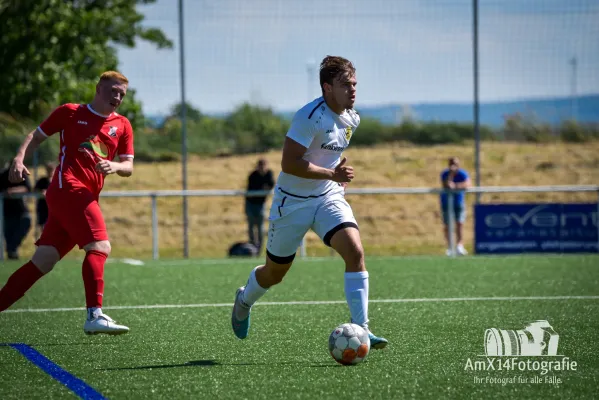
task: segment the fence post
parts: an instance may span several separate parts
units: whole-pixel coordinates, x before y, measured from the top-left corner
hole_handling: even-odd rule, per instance
[[[0,261],[4,261],[4,229],[3,225],[4,223],[3,219],[4,213],[4,197],[2,193],[0,193]]]
[[[300,246],[300,257],[306,257],[306,242],[305,235],[302,239]]]
[[[447,190],[446,188],[447,198],[448,224],[448,239],[450,252],[450,256],[455,258],[456,254],[454,231],[455,226],[454,203],[454,197],[453,190]]]
[[[152,231],[152,249],[153,259],[155,260],[159,259],[159,255],[158,232],[158,226],[157,203],[157,197],[155,193],[151,195]]]

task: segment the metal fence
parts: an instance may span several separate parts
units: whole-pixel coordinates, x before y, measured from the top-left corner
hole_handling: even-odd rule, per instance
[[[170,114],[174,105],[187,102],[208,115],[225,115],[242,103],[267,106],[282,114],[290,114],[320,93],[316,63],[327,54],[342,55],[355,62],[360,82],[357,106],[365,113],[369,109],[385,123],[399,123],[402,119],[468,121],[475,125],[474,183],[481,186],[479,124],[500,125],[511,117],[524,124],[539,120],[554,123],[568,119],[588,120],[597,117],[597,108],[579,95],[599,93],[599,50],[597,46],[599,3],[594,0],[455,0],[433,1],[411,0],[266,0],[246,2],[235,0],[205,1],[159,0],[154,4],[140,6],[147,26],[162,29],[175,44],[172,50],[157,50],[143,43],[133,49],[118,48],[120,68],[129,77],[147,116],[158,121]],[[182,189],[187,190],[187,134],[183,122],[182,141]],[[182,202],[184,255],[188,254],[188,207],[186,196]],[[185,121],[185,107],[181,107],[181,119]],[[545,102],[534,102],[541,97]]]
[[[163,190],[159,191],[110,191],[102,193],[101,198],[131,198],[138,199],[143,198],[150,199],[151,217],[152,258],[158,260],[160,256],[159,241],[160,233],[159,229],[160,211],[158,205],[158,199],[172,197],[180,198],[185,197],[202,197],[206,198],[223,197],[239,197],[270,194],[264,191],[248,192],[241,190],[190,190],[186,191],[174,190]],[[536,193],[551,192],[574,193],[597,193],[597,215],[599,215],[599,186],[593,185],[557,185],[555,186],[531,186],[491,187],[477,187],[463,190],[467,193],[491,194],[496,193]],[[435,188],[349,188],[346,193],[349,198],[356,196],[389,195],[437,195],[443,192],[456,192],[451,190]],[[451,233],[455,225],[454,214],[450,212],[448,226]],[[300,256],[307,255],[306,243],[304,242],[300,250]],[[0,261],[4,256],[4,243],[0,240]],[[453,209],[453,196],[448,196],[448,209]],[[455,249],[454,235],[450,235],[450,248]],[[3,198],[0,193],[0,216],[3,215]],[[140,205],[137,201],[131,204],[131,209],[136,209]],[[0,217],[0,232],[3,232],[2,218]],[[38,197],[32,194],[23,197]]]

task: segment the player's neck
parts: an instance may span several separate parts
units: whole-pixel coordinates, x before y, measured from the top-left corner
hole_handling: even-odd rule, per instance
[[[323,95],[326,104],[333,112],[339,115],[341,115],[345,110],[345,108],[337,103],[333,100],[324,96]]]
[[[96,112],[95,113],[100,115],[105,118],[110,116],[111,112],[112,111],[103,109],[102,105],[95,101],[95,99],[90,103],[89,103],[88,107],[91,108],[92,112]]]

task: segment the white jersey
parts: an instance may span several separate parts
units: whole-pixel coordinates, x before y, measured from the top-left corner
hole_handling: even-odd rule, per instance
[[[360,122],[360,117],[353,109],[344,111],[340,116],[328,107],[322,96],[305,105],[296,113],[286,136],[307,148],[303,159],[320,167],[332,169],[339,164],[342,153],[348,146],[351,138]],[[330,180],[314,179],[308,179],[281,172],[277,180],[277,188],[288,194],[298,197],[317,197],[328,192],[343,191],[342,187],[336,182]]]

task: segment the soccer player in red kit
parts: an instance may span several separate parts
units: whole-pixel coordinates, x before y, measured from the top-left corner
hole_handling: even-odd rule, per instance
[[[37,248],[30,261],[14,272],[0,291],[0,312],[14,304],[41,277],[53,269],[54,265],[76,245],[86,252],[82,268],[87,310],[87,319],[83,327],[86,334],[121,334],[129,332],[129,328],[118,324],[102,312],[104,264],[111,250],[105,223],[98,201],[106,176],[114,173],[122,177],[132,176],[133,168],[133,132],[129,120],[116,112],[127,92],[128,82],[126,77],[116,71],[107,71],[100,76],[92,104],[65,104],[55,109],[45,121],[25,138],[12,163],[8,178],[13,182],[21,182],[29,172],[23,163],[26,156],[30,154],[49,136],[58,133],[60,137],[59,163],[46,194],[49,215],[40,238],[36,243]],[[119,162],[113,161],[118,154]]]

